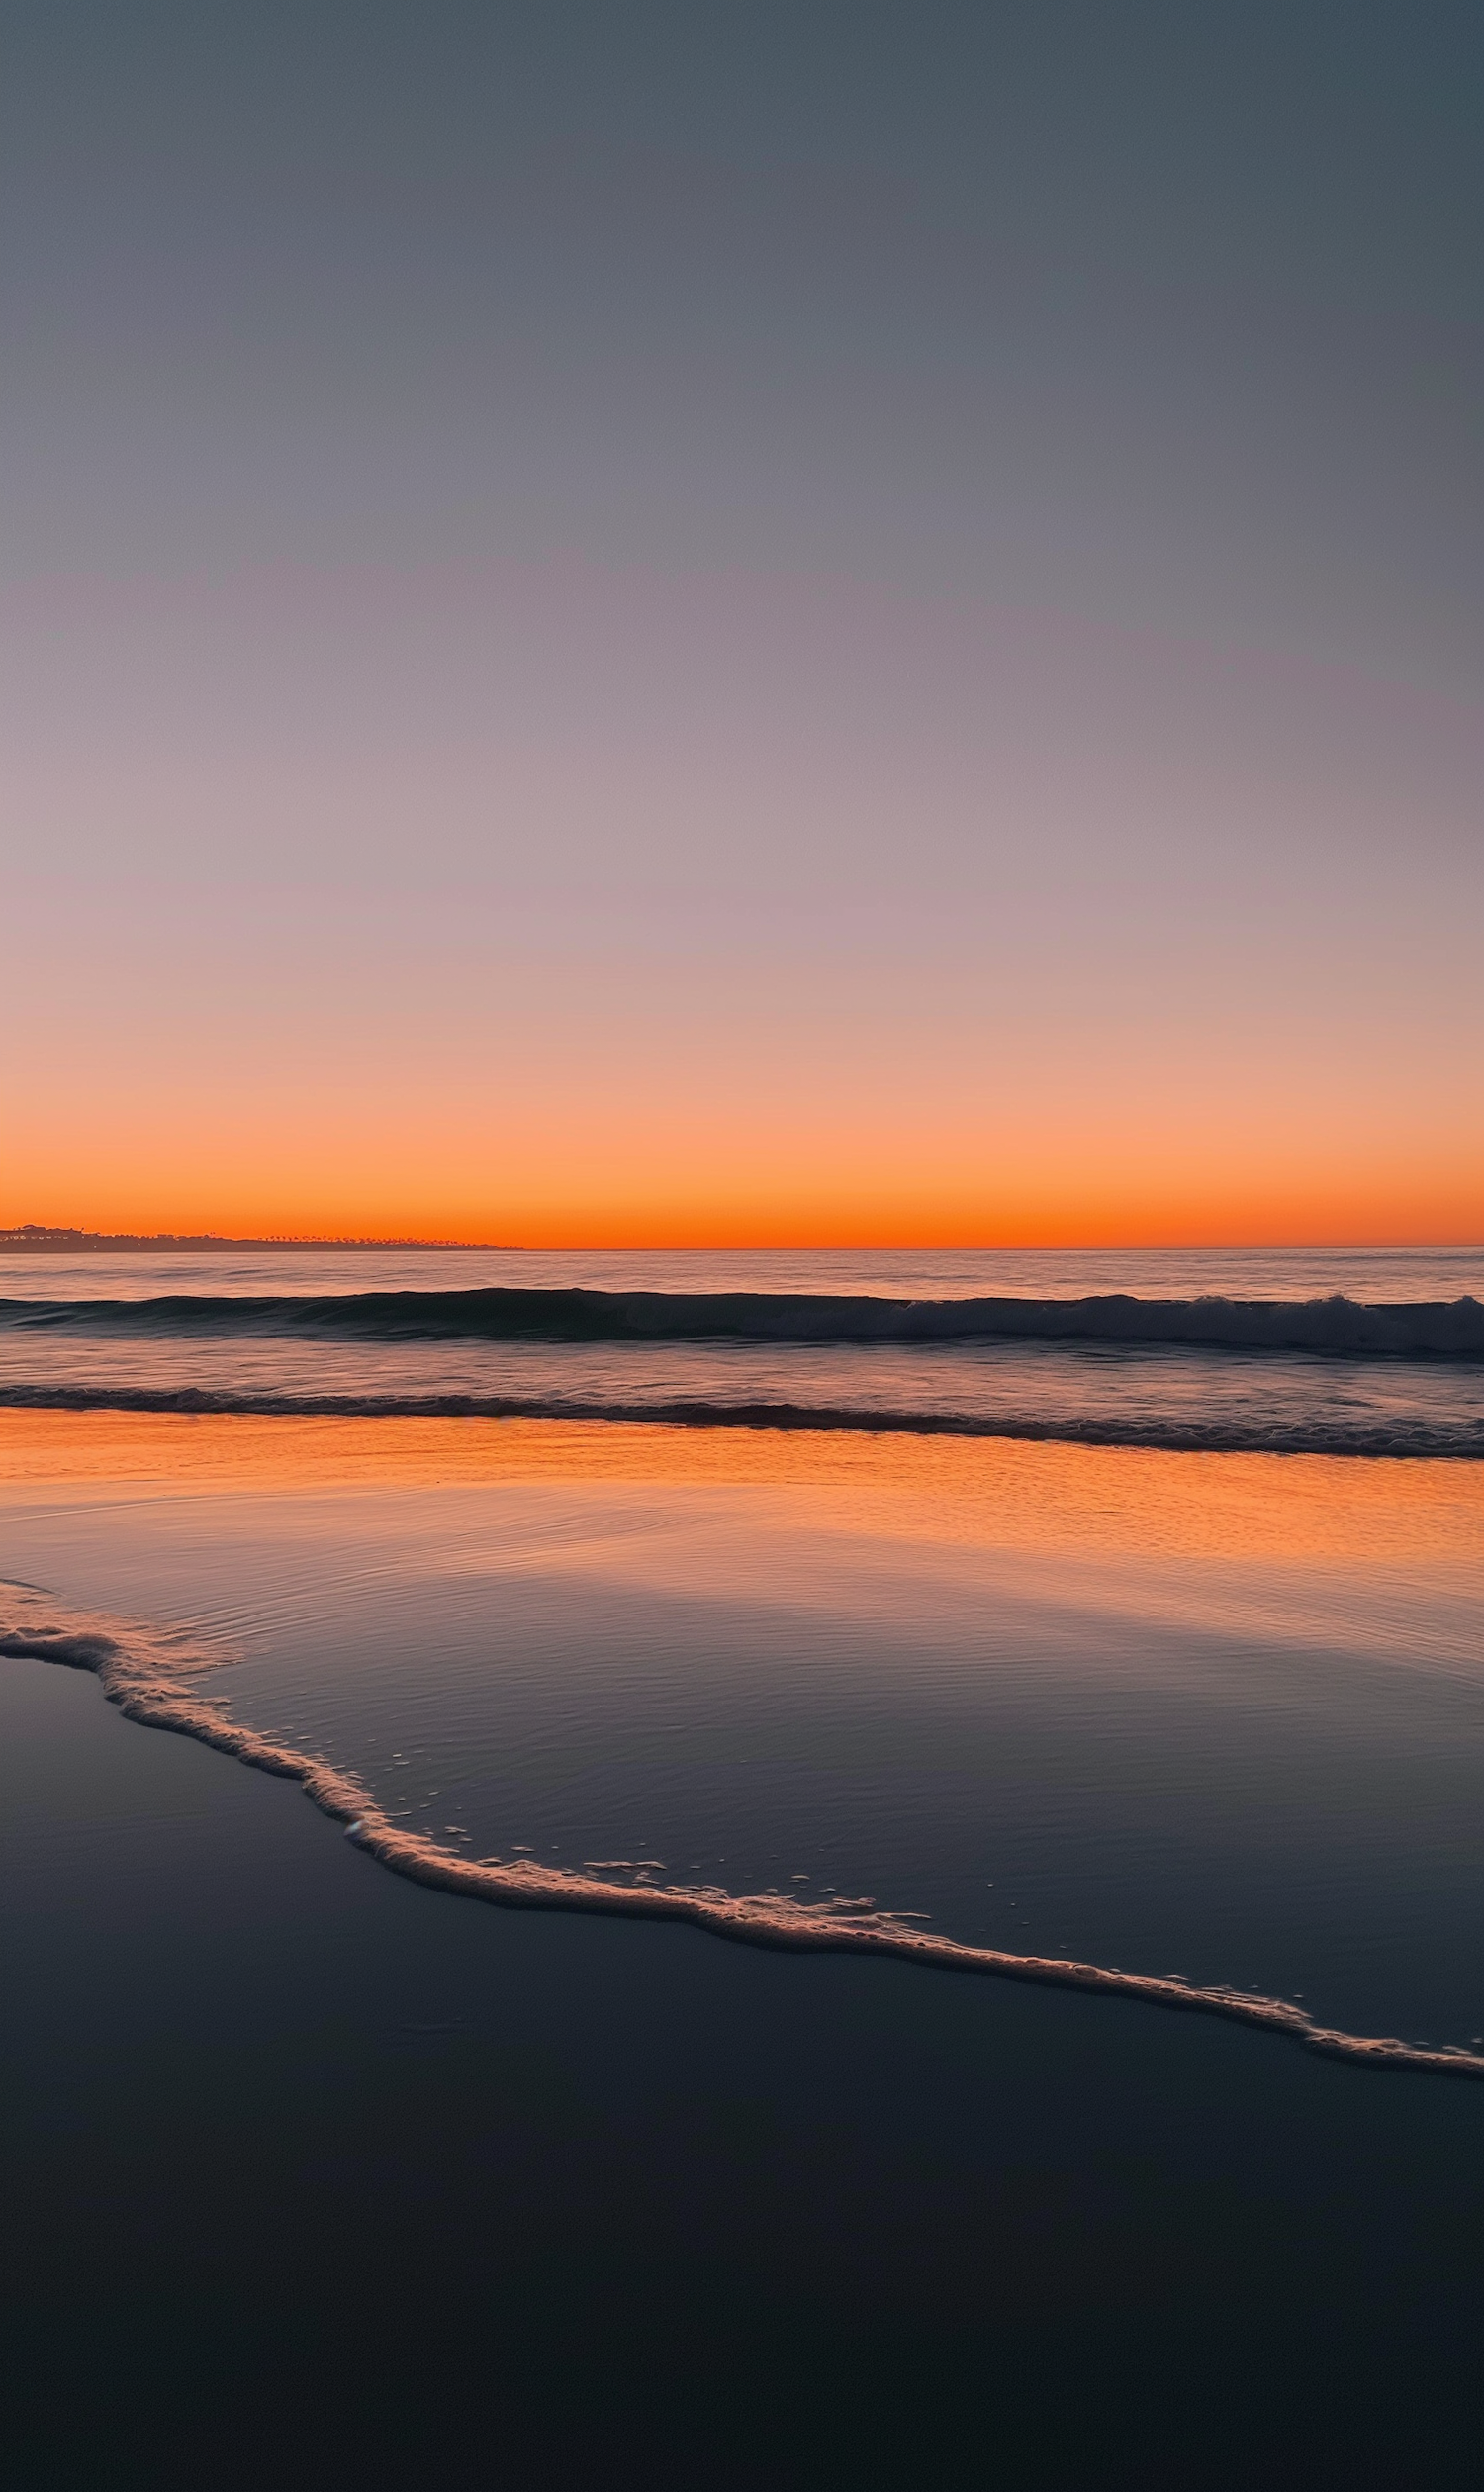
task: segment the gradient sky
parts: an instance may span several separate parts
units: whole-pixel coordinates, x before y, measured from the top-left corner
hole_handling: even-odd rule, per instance
[[[0,12],[4,723],[0,1216],[112,1226],[435,1234],[520,1243],[1019,1243],[1484,1237],[1484,331],[1483,14],[1466,5],[634,5],[5,0]]]

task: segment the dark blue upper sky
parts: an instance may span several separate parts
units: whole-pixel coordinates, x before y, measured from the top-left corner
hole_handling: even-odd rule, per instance
[[[4,204],[9,532],[24,561],[214,562],[241,551],[372,556],[581,547],[618,558],[788,560],[1290,644],[1460,691],[1476,683],[1482,606],[1480,254],[1484,18],[1469,6],[806,5],[274,6],[48,5],[5,7]]]

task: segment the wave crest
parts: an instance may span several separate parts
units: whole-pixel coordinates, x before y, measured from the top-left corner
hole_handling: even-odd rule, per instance
[[[1455,1300],[1367,1305],[1340,1296],[1302,1302],[1212,1297],[1169,1301],[1117,1295],[1073,1299],[980,1298],[914,1300],[843,1295],[489,1288],[479,1290],[372,1292],[332,1296],[175,1296],[141,1300],[0,1300],[0,1326],[10,1329],[94,1331],[119,1336],[313,1337],[370,1341],[517,1340],[582,1343],[728,1340],[782,1345],[915,1344],[1007,1340],[1192,1348],[1263,1354],[1300,1352],[1327,1357],[1484,1361],[1484,1304],[1467,1295]]]

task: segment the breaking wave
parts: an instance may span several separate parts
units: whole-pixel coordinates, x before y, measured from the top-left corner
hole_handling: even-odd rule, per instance
[[[406,1291],[321,1296],[173,1296],[142,1300],[0,1300],[0,1327],[13,1330],[79,1331],[121,1336],[294,1337],[392,1342],[458,1340],[591,1343],[724,1340],[780,1344],[921,1344],[1002,1340],[1176,1347],[1251,1353],[1304,1353],[1333,1358],[1484,1361],[1484,1304],[1468,1295],[1449,1302],[1362,1304],[1340,1295],[1304,1302],[1204,1297],[1179,1301],[1116,1295],[1070,1299],[982,1297],[921,1300],[842,1295],[493,1288],[447,1292]]]
[[[316,1756],[266,1739],[203,1697],[198,1684],[216,1662],[178,1638],[65,1609],[29,1586],[0,1586],[0,1656],[38,1659],[94,1673],[110,1701],[131,1720],[189,1736],[262,1771],[299,1782],[311,1800],[362,1850],[397,1874],[433,1889],[509,1907],[578,1910],[624,1917],[683,1921],[734,1942],[793,1952],[872,1954],[929,1967],[1121,1998],[1170,2010],[1217,2017],[1273,2033],[1313,2052],[1358,2066],[1484,2079],[1484,2055],[1462,2048],[1419,2046],[1394,2037],[1357,2035],[1320,2025],[1287,2000],[1096,1965],[963,1944],[913,1926],[910,1919],[840,1900],[815,1902],[771,1895],[738,1895],[711,1886],[626,1885],[595,1873],[630,1864],[593,1863],[587,1875],[545,1867],[532,1861],[471,1862],[392,1822],[356,1778]]]

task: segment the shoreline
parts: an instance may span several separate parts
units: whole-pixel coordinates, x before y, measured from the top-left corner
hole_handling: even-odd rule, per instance
[[[896,1915],[702,1888],[628,1886],[525,1862],[469,1861],[395,1825],[355,1777],[308,1753],[267,1739],[200,1699],[159,1639],[118,1630],[119,1622],[67,1610],[31,1586],[3,1586],[14,1623],[0,1623],[0,1657],[34,1659],[91,1673],[126,1719],[183,1735],[275,1778],[297,1782],[320,1812],[343,1826],[348,1840],[403,1880],[444,1892],[501,1906],[685,1923],[737,1944],[786,1953],[869,1956],[1070,1992],[1099,1995],[1243,2025],[1296,2043],[1307,2052],[1357,2067],[1484,2080],[1484,2055],[1455,2046],[1426,2047],[1391,2036],[1363,2036],[1322,2026],[1285,2000],[1081,1962],[970,1945],[913,1929]]]

